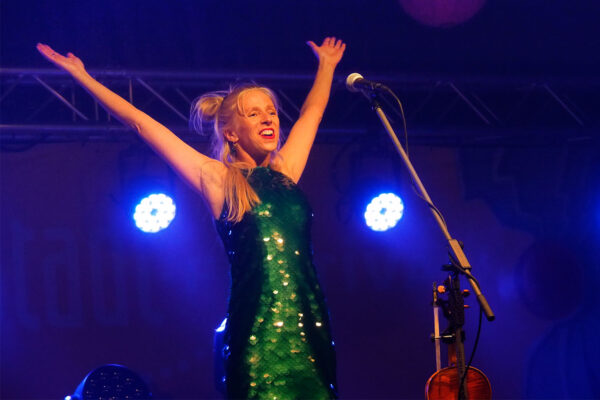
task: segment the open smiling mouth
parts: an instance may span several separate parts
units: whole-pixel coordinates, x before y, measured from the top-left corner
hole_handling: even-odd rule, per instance
[[[259,132],[260,136],[268,138],[270,138],[274,137],[274,130],[272,129],[266,129]]]

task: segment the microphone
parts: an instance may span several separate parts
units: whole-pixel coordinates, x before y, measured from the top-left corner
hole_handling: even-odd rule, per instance
[[[374,91],[387,91],[391,90],[384,85],[380,83],[367,80],[363,78],[363,76],[358,73],[351,73],[346,80],[346,86],[349,91],[353,92],[357,92],[365,90],[373,92]]]

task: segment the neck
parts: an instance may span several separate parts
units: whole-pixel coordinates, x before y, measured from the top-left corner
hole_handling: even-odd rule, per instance
[[[252,167],[258,167],[256,166],[266,167],[270,165],[271,159],[271,153],[267,153],[264,157],[254,157],[249,155],[249,154],[242,150],[237,152],[237,154],[233,157],[235,161],[239,162],[243,162],[248,164]]]

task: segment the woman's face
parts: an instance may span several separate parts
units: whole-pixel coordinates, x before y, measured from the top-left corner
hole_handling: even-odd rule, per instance
[[[271,98],[265,93],[258,89],[251,89],[240,94],[241,115],[239,114],[234,117],[233,129],[230,133],[233,137],[228,139],[236,142],[238,147],[236,151],[240,151],[244,152],[252,158],[258,166],[263,163],[270,153],[277,149],[279,138],[279,120],[275,106]]]

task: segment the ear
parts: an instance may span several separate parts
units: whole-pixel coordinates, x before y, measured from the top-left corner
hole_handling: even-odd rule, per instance
[[[225,139],[229,142],[235,143],[239,141],[239,137],[238,136],[233,130],[229,129],[225,129],[223,132]]]

